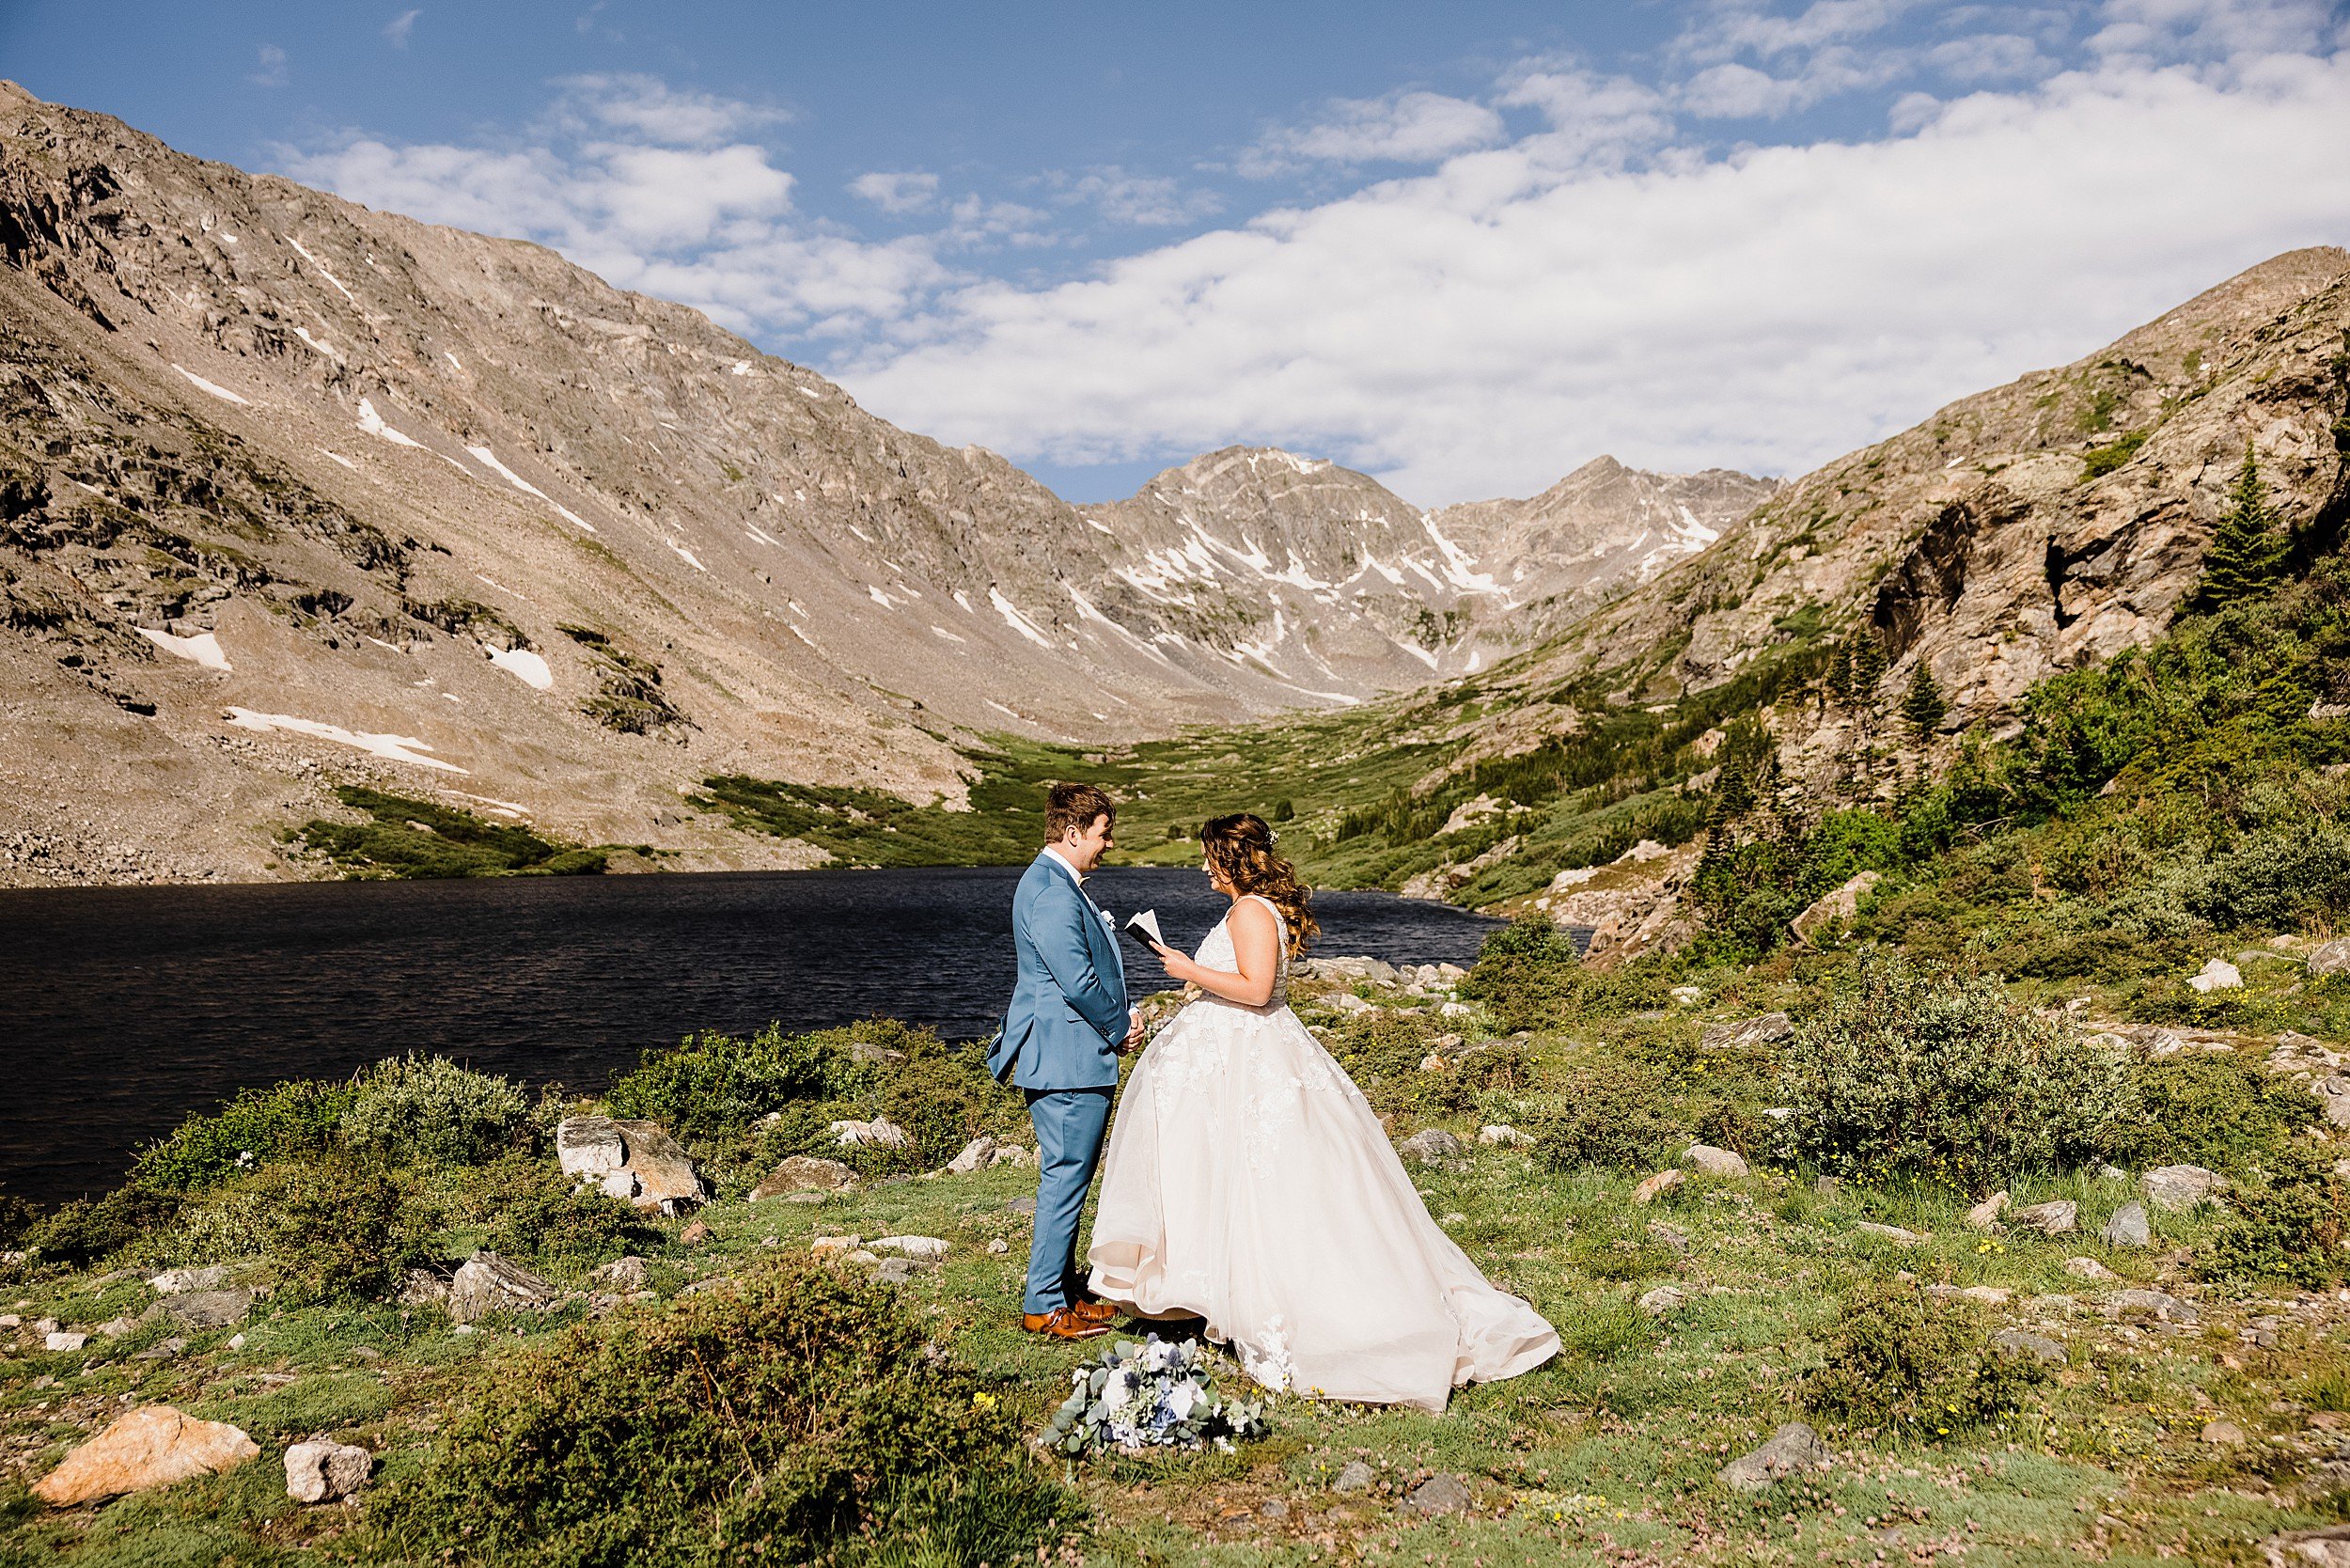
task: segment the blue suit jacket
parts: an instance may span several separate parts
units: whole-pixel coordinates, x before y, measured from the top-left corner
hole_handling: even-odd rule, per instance
[[[1013,927],[1018,967],[1014,989],[998,1039],[990,1051],[989,1069],[997,1078],[1022,1088],[1046,1090],[1114,1087],[1119,1079],[1118,1047],[1130,1028],[1129,1006],[1118,938],[1107,918],[1080,889],[1066,865],[1042,853],[1020,881],[1013,902]]]

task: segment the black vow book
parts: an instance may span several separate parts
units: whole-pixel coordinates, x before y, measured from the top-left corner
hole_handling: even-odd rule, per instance
[[[1155,909],[1151,909],[1130,917],[1125,922],[1122,929],[1127,936],[1137,944],[1149,948],[1152,943],[1167,946],[1156,917]]]

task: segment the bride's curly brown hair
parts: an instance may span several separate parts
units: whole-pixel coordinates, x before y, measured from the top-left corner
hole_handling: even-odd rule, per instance
[[[1198,835],[1204,856],[1238,894],[1262,896],[1280,911],[1286,924],[1290,955],[1296,956],[1321,929],[1310,908],[1310,890],[1298,881],[1293,866],[1276,851],[1274,830],[1254,813],[1235,813],[1213,819],[1204,824]]]

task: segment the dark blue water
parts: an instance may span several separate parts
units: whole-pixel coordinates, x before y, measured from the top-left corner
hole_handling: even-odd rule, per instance
[[[653,1048],[703,1027],[743,1032],[775,1020],[802,1030],[883,1014],[933,1027],[948,1038],[976,1038],[991,1030],[1013,979],[1009,902],[1022,867],[0,892],[0,1188],[46,1203],[116,1185],[136,1146],[237,1091],[290,1077],[339,1077],[387,1055],[431,1051],[525,1081],[597,1090]],[[1318,894],[1322,954],[1368,954],[1398,962],[1468,962],[1492,922],[1440,905],[1377,893]],[[1188,951],[1228,907],[1197,870],[1108,868],[1088,885],[1118,917],[1153,906],[1171,943]],[[1128,948],[1137,995],[1164,984],[1155,962]]]

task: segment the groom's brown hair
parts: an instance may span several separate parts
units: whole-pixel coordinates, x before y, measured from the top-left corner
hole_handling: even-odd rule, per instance
[[[1092,784],[1063,782],[1051,785],[1048,796],[1045,823],[1048,842],[1058,842],[1066,831],[1073,828],[1081,833],[1089,827],[1095,819],[1105,815],[1115,822],[1116,803],[1105,791]]]

